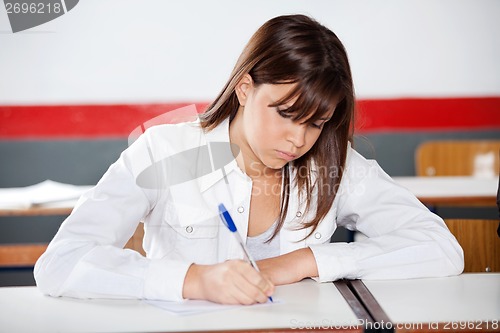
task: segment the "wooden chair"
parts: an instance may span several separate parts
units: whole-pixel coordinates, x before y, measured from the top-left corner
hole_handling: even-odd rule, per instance
[[[0,267],[4,268],[9,267],[28,267],[33,266],[38,259],[45,251],[48,245],[46,244],[2,244],[0,247]]]
[[[417,176],[473,176],[498,177],[499,173],[499,164],[500,140],[476,140],[472,141],[466,140],[452,140],[448,141],[431,141],[421,144],[417,149],[415,159]]]
[[[445,219],[445,222],[450,230],[455,236],[462,247],[464,251],[465,265],[464,272],[500,272],[500,238],[497,234],[497,229],[499,225],[499,220],[451,219]]]
[[[0,244],[0,268],[29,267],[33,267],[40,256],[46,251],[48,244]],[[144,256],[146,255],[142,246],[142,242],[144,235],[143,223],[140,223],[137,228],[134,234],[125,246],[125,248],[132,249],[140,253]]]
[[[0,268],[32,267],[38,259],[46,250],[48,244],[40,243],[2,243],[0,246]],[[0,217],[23,216],[35,216],[58,215],[67,215],[71,212],[71,208],[45,208],[34,207],[27,209],[0,209]]]

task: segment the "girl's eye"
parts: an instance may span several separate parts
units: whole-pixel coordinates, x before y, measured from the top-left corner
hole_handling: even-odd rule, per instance
[[[287,113],[286,110],[282,110],[278,108],[276,108],[277,113],[282,117],[287,119],[291,118],[291,114]]]
[[[311,123],[310,125],[314,128],[318,129],[322,129],[323,125],[323,123],[319,124]]]

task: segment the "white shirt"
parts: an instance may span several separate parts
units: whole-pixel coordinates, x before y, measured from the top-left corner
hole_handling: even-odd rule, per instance
[[[203,133],[197,122],[152,127],[127,149],[109,169],[95,187],[82,196],[71,214],[63,223],[46,251],[36,263],[34,273],[38,287],[47,295],[89,298],[127,298],[180,300],[186,272],[192,263],[211,264],[243,257],[241,249],[218,217],[218,204],[224,203],[231,214],[243,240],[247,239],[248,219],[252,182],[237,166],[234,159],[224,167],[228,182],[220,168],[201,177],[180,183],[158,176],[165,172],[151,167],[152,161],[163,161],[176,154],[212,143],[229,142],[228,119],[212,131]],[[304,239],[310,230],[297,228],[304,219],[311,218],[314,207],[306,215],[303,202],[298,202],[298,190],[292,186],[287,217],[279,235],[281,255],[307,246],[313,251],[319,274],[316,280],[323,282],[344,278],[381,279],[444,276],[459,274],[463,269],[463,252],[456,240],[446,227],[442,219],[428,211],[408,190],[398,185],[373,161],[368,161],[349,147],[346,168],[338,194],[329,212],[312,235]],[[361,232],[369,238],[351,243],[328,243],[338,224]],[[123,247],[134,232],[140,220],[144,222],[145,234],[143,245],[148,257]],[[180,168],[191,169],[191,165],[186,163]],[[160,187],[154,182],[161,178],[163,182]],[[148,181],[147,173],[153,181]]]

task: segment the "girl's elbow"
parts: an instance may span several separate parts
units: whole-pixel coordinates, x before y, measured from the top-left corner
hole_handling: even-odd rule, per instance
[[[463,251],[460,247],[460,253],[459,257],[456,261],[456,266],[455,264],[456,269],[453,275],[458,275],[462,273],[463,273],[465,264]]]
[[[42,255],[37,261],[34,267],[34,277],[36,284],[37,288],[43,293],[49,295],[55,295],[57,290],[56,286],[58,283],[56,277],[51,275],[51,271],[47,268],[45,255]]]
[[[48,249],[37,261],[34,268],[34,277],[37,286],[42,293],[52,296],[62,296],[67,293],[66,287],[76,266],[80,263],[83,257],[91,251],[94,245],[87,242],[68,241],[49,245]]]
[[[449,268],[447,270],[448,276],[458,275],[461,274],[464,270],[464,254],[463,250],[460,245],[457,242],[452,248],[448,250],[448,253],[446,253],[448,264],[449,265],[445,266]]]
[[[63,260],[58,260],[56,255],[46,252],[38,259],[34,267],[34,278],[38,289],[44,294],[52,296],[62,296],[61,292],[62,288],[61,287],[64,283],[68,275],[68,270]]]

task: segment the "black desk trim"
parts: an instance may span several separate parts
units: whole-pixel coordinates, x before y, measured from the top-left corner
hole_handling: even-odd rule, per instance
[[[337,287],[337,288],[349,305],[359,320],[362,320],[364,324],[364,332],[369,333],[394,333],[394,325],[388,316],[384,311],[375,298],[361,280],[339,280],[332,283]]]

